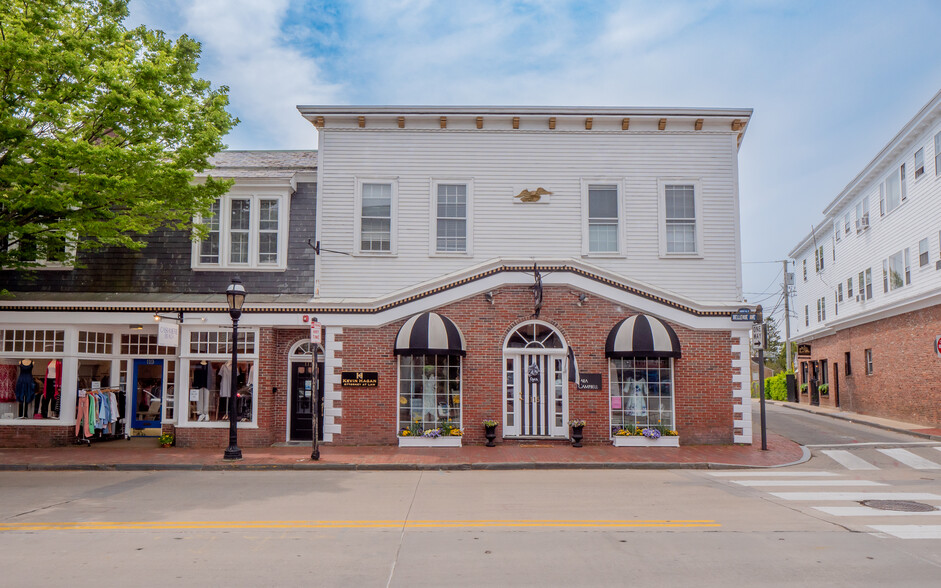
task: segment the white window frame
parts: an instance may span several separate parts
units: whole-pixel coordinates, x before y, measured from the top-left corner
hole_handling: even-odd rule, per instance
[[[624,184],[624,178],[591,177],[589,178],[580,178],[582,230],[582,255],[588,257],[626,257],[626,244],[627,238],[626,234]],[[616,186],[618,213],[617,220],[617,251],[590,252],[589,203],[589,190],[591,186],[603,186]]]
[[[865,216],[871,224],[871,219],[869,216],[869,205],[868,196],[862,198],[856,203],[855,210],[856,215],[855,222],[855,226],[857,234],[865,230],[862,225],[862,220]]]
[[[880,201],[880,215],[885,216],[898,209],[907,198],[905,171],[905,165],[903,164],[891,171],[879,185]],[[889,194],[889,181],[898,181],[898,200],[895,205],[890,207]]]
[[[935,160],[936,176],[941,176],[941,131],[934,135]]]
[[[355,177],[354,211],[353,220],[354,224],[353,231],[354,241],[353,246],[354,256],[365,256],[388,257],[397,255],[398,182],[399,178],[395,176],[387,176],[383,177]],[[362,192],[364,184],[391,184],[390,235],[390,247],[389,251],[362,250]]]
[[[928,265],[930,257],[929,252],[929,247],[928,238],[925,238],[919,241],[919,267],[923,267]]]
[[[191,348],[193,333],[214,332],[227,331],[231,336],[231,328],[221,327],[217,329],[204,327],[199,328],[181,327],[179,355],[176,363],[175,386],[177,394],[175,400],[176,426],[183,428],[211,428],[228,429],[230,425],[227,420],[207,421],[194,421],[189,418],[190,365],[201,360],[224,362],[231,360],[231,351],[213,353],[198,351],[194,352]],[[258,385],[261,366],[260,350],[261,344],[260,331],[256,328],[239,328],[240,336],[244,333],[247,341],[249,332],[253,333],[253,352],[247,353],[242,345],[238,352],[238,362],[253,364],[251,383],[253,387],[252,410],[252,421],[238,423],[238,429],[259,429],[259,399],[261,394]]]
[[[61,261],[50,261],[46,258],[37,258],[30,261],[36,264],[24,269],[30,271],[41,270],[70,270],[74,269],[74,262],[77,254],[76,239],[74,233],[70,233],[66,239],[65,250],[65,255],[68,263]],[[22,239],[8,246],[8,250],[13,251],[18,249]]]
[[[203,240],[193,241],[191,265],[193,270],[206,271],[227,271],[241,269],[255,271],[285,271],[287,267],[287,259],[289,228],[289,211],[290,199],[288,194],[282,191],[270,191],[234,188],[230,192],[219,197],[219,263],[206,263],[201,261],[200,248]],[[234,263],[230,261],[231,250],[230,231],[232,200],[250,200],[250,217],[248,263]],[[258,262],[260,237],[260,204],[261,200],[276,200],[278,204],[278,236],[277,263],[262,263]],[[202,223],[202,218],[196,217],[193,223]]]
[[[430,197],[430,219],[431,219],[429,235],[429,255],[435,257],[469,257],[473,255],[473,214],[474,186],[473,179],[463,178],[433,178],[431,182]],[[466,241],[464,251],[438,251],[437,246],[437,226],[438,220],[437,209],[438,185],[464,185],[466,194],[465,221]],[[357,247],[361,246],[361,241],[357,238]],[[395,200],[395,190],[393,186],[393,203]],[[356,225],[361,229],[361,222]],[[361,213],[361,207],[357,208]],[[378,253],[376,252],[363,252],[368,253]]]
[[[917,149],[914,155],[914,178],[919,179],[925,173],[924,156],[924,147]]]
[[[703,214],[703,201],[702,182],[700,178],[658,178],[658,204],[659,226],[659,252],[661,258],[688,258],[695,259],[704,257],[703,246],[704,221]],[[695,225],[695,236],[696,252],[667,253],[666,224],[666,216],[665,190],[667,185],[692,185],[694,189]]]

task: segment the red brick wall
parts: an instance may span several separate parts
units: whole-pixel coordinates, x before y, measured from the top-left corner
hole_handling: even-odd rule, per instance
[[[820,397],[820,406],[835,406],[837,400],[834,379],[834,364],[839,368],[839,401],[842,408],[853,412],[933,426],[941,426],[941,395],[938,383],[941,379],[941,360],[934,351],[934,338],[941,334],[941,305],[842,330],[833,335],[812,341],[812,356],[798,358],[797,373],[800,382],[800,362],[825,359],[828,363],[829,395]],[[872,349],[873,363],[873,375],[865,375],[865,349]],[[850,376],[845,375],[844,357],[850,351],[852,372]],[[801,394],[801,402],[809,402],[809,394]]]
[[[0,426],[0,447],[12,448],[23,447],[48,447],[63,446],[75,441],[74,426],[5,426]]]
[[[238,428],[238,443],[240,447],[263,447],[286,440],[286,428],[288,393],[288,354],[291,348],[297,341],[309,339],[309,329],[285,329],[261,328],[259,334],[258,388],[255,392],[255,400],[258,404],[257,413],[258,428]],[[202,428],[176,427],[175,431],[177,447],[213,447],[224,448],[228,446],[229,428]]]
[[[519,286],[495,289],[493,306],[479,295],[447,305],[435,311],[456,322],[466,338],[467,355],[463,360],[463,384],[462,411],[465,444],[485,444],[482,420],[489,419],[502,421],[502,347],[507,334],[521,322],[531,317],[533,300],[531,288]],[[671,324],[679,336],[683,357],[675,361],[675,380],[677,428],[684,444],[733,442],[731,339],[729,331],[695,331]],[[569,384],[569,417],[586,419],[584,443],[609,443],[608,404],[608,361],[603,353],[606,335],[618,321],[636,312],[590,295],[581,308],[575,305],[577,295],[581,292],[568,287],[544,287],[544,307],[539,319],[555,326],[575,350],[580,372],[603,374],[602,391],[577,390],[574,384]],[[397,359],[392,353],[395,337],[404,320],[378,328],[345,328],[337,340],[343,342],[343,350],[336,355],[342,359],[342,371],[378,371],[380,385],[375,388],[343,388],[343,414],[336,422],[342,426],[342,433],[332,437],[335,444],[395,444],[397,431]]]

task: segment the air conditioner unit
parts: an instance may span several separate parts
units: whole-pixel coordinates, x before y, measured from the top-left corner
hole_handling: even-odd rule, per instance
[[[868,229],[869,227],[869,214],[867,213],[862,216],[860,220],[861,228],[864,229]]]

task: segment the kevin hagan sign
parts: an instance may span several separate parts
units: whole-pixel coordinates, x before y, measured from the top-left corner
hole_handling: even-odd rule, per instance
[[[341,386],[346,387],[378,387],[378,372],[341,372]]]

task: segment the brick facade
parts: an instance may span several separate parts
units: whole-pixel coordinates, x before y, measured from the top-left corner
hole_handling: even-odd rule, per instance
[[[466,340],[467,356],[462,360],[463,374],[462,414],[465,444],[485,444],[482,420],[489,419],[502,421],[503,383],[503,342],[511,331],[532,315],[533,299],[530,287],[516,286],[494,290],[494,305],[489,304],[482,296],[476,296],[443,306],[434,311],[452,320],[461,330]],[[683,444],[731,443],[733,435],[732,383],[732,339],[729,331],[697,331],[672,324],[680,340],[683,356],[674,363],[675,406],[677,426]],[[574,349],[581,373],[602,373],[602,390],[577,390],[575,384],[569,384],[569,418],[585,418],[584,442],[589,444],[609,443],[608,363],[604,350],[606,335],[618,321],[637,312],[590,295],[581,308],[575,304],[579,292],[568,287],[548,286],[544,288],[544,305],[539,319],[554,326]],[[380,385],[375,388],[343,388],[342,417],[336,419],[343,431],[332,439],[334,443],[343,445],[392,444],[397,443],[397,359],[393,354],[394,339],[405,319],[377,328],[345,328],[337,340],[343,342],[343,350],[336,353],[342,360],[342,371],[378,371]]]
[[[941,361],[934,349],[935,337],[941,335],[941,305],[904,314],[841,330],[833,335],[810,341],[812,353],[809,357],[797,357],[798,382],[805,383],[800,369],[802,362],[827,360],[829,393],[820,397],[820,406],[837,406],[853,412],[933,426],[941,425],[941,405],[938,401],[938,383],[941,378]],[[870,376],[866,374],[865,349],[872,349],[873,372]],[[851,374],[847,375],[845,369],[845,353],[850,352]],[[809,385],[808,392],[801,394],[800,402],[810,402]]]

